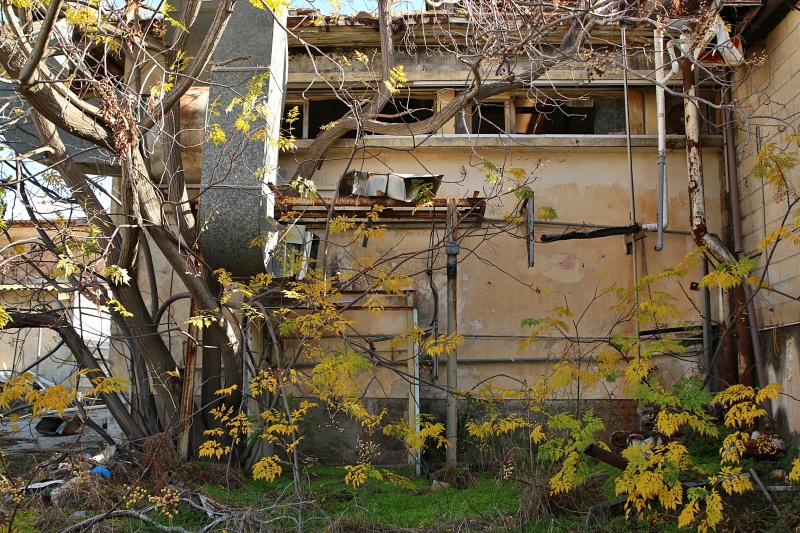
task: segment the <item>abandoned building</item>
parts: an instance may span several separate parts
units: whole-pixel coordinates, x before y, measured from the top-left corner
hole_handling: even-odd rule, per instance
[[[533,82],[533,88],[513,90],[470,104],[430,135],[413,135],[409,124],[432,117],[467,86],[470,70],[438,45],[437,34],[467,32],[469,18],[454,7],[396,17],[403,30],[395,58],[407,78],[381,115],[398,126],[393,134],[344,135],[313,166],[314,194],[297,195],[296,169],[306,163],[313,140],[349,111],[368,85],[380,79],[380,35],[370,14],[323,17],[314,11],[292,11],[276,19],[270,13],[239,2],[206,74],[209,85],[198,84],[181,99],[181,142],[186,179],[203,225],[200,242],[205,262],[243,279],[266,271],[281,279],[286,258],[303,264],[293,274],[298,280],[320,264],[328,275],[355,273],[369,260],[410,277],[402,295],[370,290],[368,282],[349,284],[340,301],[352,323],[346,335],[323,339],[329,350],[363,349],[375,366],[359,377],[370,407],[390,405],[394,416],[445,415],[446,387],[475,391],[487,386],[517,388],[547,374],[554,361],[578,357],[592,362],[613,333],[629,333],[646,341],[667,336],[683,341],[685,354],[656,354],[656,374],[665,385],[711,366],[711,388],[738,380],[761,385],[756,366],[764,369],[766,382],[780,382],[789,396],[800,397],[799,305],[794,289],[800,255],[793,246],[780,247],[766,270],[758,242],[779,226],[786,207],[773,202],[770,186],[750,175],[760,147],[783,136],[780,119],[757,125],[746,117],[777,117],[794,126],[800,103],[791,81],[798,68],[798,12],[772,0],[729,0],[720,10],[722,25],[695,57],[722,77],[750,76],[730,93],[712,80],[700,79],[687,105],[683,74],[677,70],[673,42],[650,29],[609,27],[603,38],[618,45],[625,41],[624,69],[563,63]],[[756,310],[720,350],[718,332],[737,304],[726,291],[697,287],[703,275],[702,262],[665,289],[686,313],[651,329],[639,329],[626,313],[611,311],[615,295],[606,288],[633,289],[642,279],[679,264],[698,247],[690,188],[700,181],[706,232],[718,235],[736,255],[756,258],[771,288],[752,300]],[[267,73],[264,100],[273,121],[265,138],[214,143],[207,136],[212,127],[234,132],[237,116],[224,110],[255,75]],[[168,263],[153,250],[154,268],[138,275],[146,298],[155,285],[161,302],[169,302],[162,319],[183,330],[192,311],[183,285]],[[606,380],[563,393],[565,400],[579,394],[609,421],[631,415],[635,407],[622,381]],[[366,222],[377,204],[383,234],[354,239],[352,232],[325,236],[330,206],[356,224]],[[451,358],[424,355],[408,332],[416,327],[433,336],[457,332],[464,338]],[[353,440],[310,434],[307,439],[318,457],[355,458]],[[525,320],[543,318],[558,305],[573,312],[566,329],[545,331],[530,343]],[[781,429],[797,432],[800,418],[786,396],[772,405]],[[207,376],[202,363],[214,357],[214,343],[205,341],[193,366],[198,397]],[[497,169],[513,169],[535,196],[516,197],[505,174],[486,180]],[[112,373],[127,374],[125,345],[113,342],[107,354]],[[698,143],[687,142],[686,106],[697,109]],[[187,338],[167,328],[172,353],[188,355]],[[294,138],[291,149],[280,151],[277,128]],[[157,169],[164,159],[156,139],[150,163]],[[760,334],[751,350],[742,349],[754,327]],[[296,367],[309,370],[318,361],[302,356]],[[215,2],[205,2],[200,16],[211,17]],[[267,342],[265,332],[254,332],[254,345]],[[543,207],[557,214],[556,218],[538,215]]]

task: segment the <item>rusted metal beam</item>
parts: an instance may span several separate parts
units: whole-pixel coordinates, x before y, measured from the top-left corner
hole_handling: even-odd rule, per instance
[[[341,197],[336,200],[335,209],[341,214],[352,217],[359,221],[367,220],[367,214],[377,205],[383,207],[380,218],[380,223],[433,223],[445,224],[447,220],[447,199],[434,199],[431,208],[419,209],[415,202],[405,202],[387,197],[357,197]],[[328,211],[332,199],[320,198],[313,199],[283,196],[276,193],[275,200],[275,214],[278,219],[291,212],[298,212],[297,220],[306,225],[317,225],[327,223]],[[487,199],[475,197],[455,200],[455,208],[461,225],[478,225],[484,220]]]
[[[371,209],[375,204],[384,207],[407,208],[416,209],[417,205],[413,202],[406,202],[383,196],[376,197],[355,196],[351,197],[340,197],[336,199],[335,207],[359,207]],[[316,206],[328,208],[332,199],[322,198],[313,199],[302,197],[282,196],[276,190],[276,208],[285,207],[307,207]],[[486,198],[463,198],[453,200],[456,208],[485,208]],[[433,199],[431,201],[434,208],[444,208],[448,206],[448,199]]]
[[[628,460],[621,456],[610,451],[604,449],[594,444],[585,447],[584,454],[616,468],[620,470],[625,470],[628,464]]]

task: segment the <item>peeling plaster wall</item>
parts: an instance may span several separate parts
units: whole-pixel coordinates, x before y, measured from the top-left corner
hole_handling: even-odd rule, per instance
[[[523,319],[544,316],[550,307],[567,304],[577,316],[588,310],[580,322],[579,333],[590,338],[606,336],[616,319],[607,309],[614,303],[611,295],[599,296],[600,290],[611,285],[628,288],[633,286],[633,263],[622,236],[535,244],[536,266],[529,269],[522,226],[512,227],[509,234],[493,230],[491,223],[479,228],[472,228],[462,244],[458,270],[457,329],[466,338],[459,348],[459,388],[467,389],[484,385],[489,378],[497,386],[518,387],[521,381],[532,382],[553,368],[549,360],[562,356],[568,347],[562,339],[542,337],[521,351],[520,346],[530,330],[520,326]],[[629,183],[625,148],[510,148],[484,147],[482,139],[474,138],[474,148],[450,146],[426,148],[424,144],[411,155],[396,150],[375,148],[358,154],[350,168],[376,172],[432,173],[445,175],[437,198],[485,196],[487,192],[481,157],[509,167],[522,167],[535,177],[536,205],[552,205],[559,214],[559,221],[624,226],[630,224]],[[370,239],[368,246],[333,247],[329,259],[331,272],[348,269],[357,258],[391,256],[428,247],[431,229],[392,228],[391,224],[382,239]],[[401,271],[413,276],[421,328],[430,327],[434,314],[434,297],[424,274],[429,260],[433,261],[433,277],[439,292],[439,333],[445,333],[447,312],[445,304],[445,255],[443,247],[432,254],[406,260]],[[675,265],[696,247],[689,235],[666,234],[664,252],[654,252],[655,234],[647,233],[637,243],[640,277]],[[656,147],[633,150],[637,217],[640,223],[656,221]],[[670,182],[670,229],[686,232],[690,230],[685,150],[668,150],[667,163]],[[720,233],[723,171],[719,148],[706,148],[703,152],[710,230]],[[322,196],[331,194],[351,152],[334,148],[314,177]],[[658,373],[666,385],[694,371],[694,365],[669,358],[658,358]],[[511,195],[490,202],[485,217],[498,221],[517,210],[517,200]],[[590,398],[625,398],[622,383],[602,383],[581,393]],[[682,281],[686,293],[693,297],[693,306],[701,308],[700,293],[689,290],[688,284],[701,278],[699,270]],[[293,160],[302,158],[302,153],[285,155],[280,164],[290,176],[295,167]],[[564,231],[562,226],[537,226],[536,236]],[[380,395],[406,394],[385,381]],[[444,397],[437,388],[423,388],[423,397]],[[699,315],[689,312],[684,319],[700,324]],[[442,361],[439,384],[444,384],[446,367]],[[370,333],[370,327],[358,324],[355,329]],[[445,230],[438,228],[434,239],[442,239]],[[430,378],[431,366],[424,367],[423,377]],[[630,322],[616,331],[633,331]],[[691,303],[684,299],[679,306],[688,309]],[[681,299],[680,290],[673,285],[673,294]],[[510,358],[527,360],[510,364]],[[379,378],[396,379],[387,373]]]
[[[797,115],[800,111],[800,92],[797,88],[797,75],[800,70],[800,13],[793,9],[763,42],[750,47],[747,58],[755,61],[756,67],[746,66],[737,75],[745,75],[744,69],[750,69],[748,81],[733,94],[738,107],[745,117],[774,117],[773,119],[757,118],[745,123],[741,121],[737,123],[736,145],[738,150],[740,201],[744,254],[755,256],[759,261],[759,275],[766,261],[766,252],[759,252],[758,245],[765,236],[779,227],[786,210],[786,203],[774,202],[774,189],[752,176],[751,171],[756,162],[759,147],[771,142],[784,146],[783,137],[798,126]],[[800,397],[800,363],[797,350],[800,333],[800,302],[765,290],[755,301],[760,324],[769,382],[780,382],[789,396]],[[798,246],[785,242],[778,246],[766,273],[766,279],[778,290],[797,296],[800,279],[800,256]],[[778,422],[796,432],[800,427],[800,410],[796,409],[796,401],[782,395],[774,404]],[[798,172],[793,170],[788,177],[797,185]]]

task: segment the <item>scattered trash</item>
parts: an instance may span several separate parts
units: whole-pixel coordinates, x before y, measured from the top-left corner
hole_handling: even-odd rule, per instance
[[[108,447],[102,452],[94,456],[90,457],[91,460],[99,464],[105,464],[115,456],[117,452],[116,444]]]
[[[62,507],[63,501],[63,497],[68,493],[71,488],[79,483],[79,477],[73,477],[73,478],[64,483],[52,490],[50,495],[51,501],[55,507]]]
[[[86,518],[87,514],[86,511],[76,511],[71,514],[69,518],[74,520]]]
[[[29,493],[50,488],[53,488],[58,485],[64,484],[66,482],[63,480],[47,480],[42,482],[32,483],[24,487],[25,492]]]
[[[430,488],[432,492],[450,487],[450,484],[436,480],[433,480]]]
[[[68,418],[64,418],[56,416],[44,416],[34,428],[41,434],[51,436],[57,436],[74,435],[80,431],[82,424],[80,420],[72,417]]]
[[[771,433],[753,431],[750,438],[745,443],[745,456],[756,458],[769,458],[774,457],[786,451],[786,446],[784,441],[779,437]]]
[[[91,473],[91,474],[98,475],[102,476],[106,478],[111,478],[112,476],[111,471],[106,468],[103,466],[99,466],[99,465],[92,468]]]

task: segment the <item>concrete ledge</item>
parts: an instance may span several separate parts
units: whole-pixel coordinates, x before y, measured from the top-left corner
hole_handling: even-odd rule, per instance
[[[374,135],[365,137],[360,146],[376,148],[384,147],[389,148],[462,148],[483,147],[514,148],[514,147],[587,149],[596,148],[625,150],[627,138],[623,135],[505,135],[440,135],[426,136],[384,136]],[[657,136],[645,135],[634,135],[631,139],[633,148],[657,148]],[[669,135],[667,139],[667,149],[685,149],[685,137],[678,135]],[[722,135],[703,137],[703,146],[711,148],[721,147],[723,143]],[[334,144],[334,148],[353,149],[354,139],[341,139]],[[299,150],[306,149],[313,143],[313,139],[300,139],[295,142]]]

